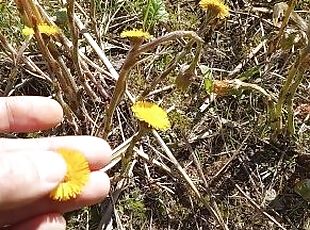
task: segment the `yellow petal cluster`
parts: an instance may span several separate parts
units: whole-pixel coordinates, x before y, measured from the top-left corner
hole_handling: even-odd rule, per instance
[[[49,35],[54,35],[59,33],[59,31],[58,27],[54,26],[50,26],[46,24],[40,24],[39,26],[38,24],[38,29],[40,33],[45,34],[51,36]],[[34,34],[35,33],[33,28],[32,28],[25,26],[26,27],[22,30],[22,34],[26,36],[29,36]]]
[[[148,32],[144,32],[144,31],[140,29],[141,30],[135,29],[131,29],[133,30],[126,30],[122,32],[120,36],[123,38],[139,38],[150,39],[151,37],[151,36]]]
[[[170,123],[168,117],[167,112],[157,105],[157,104],[149,102],[143,101],[138,101],[132,106],[132,110],[135,116],[136,117],[141,121],[143,121],[147,123],[147,124],[155,129],[161,130],[164,131],[170,128]]]
[[[228,16],[229,14],[229,8],[228,6],[224,4],[222,0],[201,0],[199,4],[201,8],[202,8],[213,16],[217,18],[221,18],[222,19]]]
[[[56,151],[64,158],[67,166],[67,172],[62,182],[50,193],[50,197],[54,200],[62,201],[66,201],[77,197],[82,191],[89,179],[90,174],[90,170],[88,162],[85,157],[82,153],[76,150],[64,148],[61,148]]]

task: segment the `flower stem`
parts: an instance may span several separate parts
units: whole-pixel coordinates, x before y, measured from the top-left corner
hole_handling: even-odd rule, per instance
[[[140,52],[137,52],[137,49],[140,45],[142,41],[140,42],[134,43],[131,49],[128,54],[119,74],[119,77],[116,83],[116,84],[110,104],[108,110],[107,108],[106,117],[104,123],[104,129],[102,135],[103,138],[106,139],[110,131],[114,112],[116,108],[124,94],[126,87],[128,73],[129,73],[131,68],[136,64],[137,60],[137,56],[138,56]]]
[[[277,136],[280,132],[282,128],[283,124],[282,117],[282,111],[285,101],[288,100],[287,105],[289,110],[288,119],[288,129],[289,134],[294,134],[293,115],[293,108],[292,110],[293,102],[293,98],[296,92],[298,86],[303,78],[303,74],[308,67],[307,62],[308,57],[310,49],[310,45],[308,45],[298,56],[295,62],[289,71],[288,76],[280,91],[278,100],[275,106],[274,112],[273,116],[271,120],[274,122],[272,126],[273,130],[273,135]]]
[[[297,74],[296,80],[295,81],[290,88],[289,93],[287,99],[288,100],[287,104],[288,108],[287,127],[288,134],[291,136],[294,135],[295,132],[294,119],[293,100],[296,92],[299,85],[302,81],[304,77],[304,74],[305,70],[303,67]]]
[[[285,15],[282,23],[278,34],[277,35],[275,39],[272,47],[271,48],[270,52],[273,53],[277,48],[281,38],[288,23],[295,6],[297,2],[297,0],[291,0],[290,4],[285,13]]]
[[[138,100],[143,100],[151,91],[155,89],[156,85],[157,85],[171,73],[176,67],[178,62],[189,52],[193,45],[195,41],[194,39],[191,39],[187,44],[183,51],[177,55],[169,65],[160,76],[159,76],[152,81],[150,86],[145,89],[141,95]],[[198,47],[196,51],[194,60],[192,62],[190,67],[194,68],[192,69],[194,70],[196,66],[200,55],[201,49],[201,42],[198,42],[196,41]]]
[[[149,129],[147,126],[148,125],[143,122],[139,122],[139,126],[140,126],[138,133],[134,136],[133,137],[122,159],[122,162],[121,175],[126,175],[126,172],[128,171],[130,164],[131,159],[132,161],[133,155],[133,149],[135,145],[141,138]]]

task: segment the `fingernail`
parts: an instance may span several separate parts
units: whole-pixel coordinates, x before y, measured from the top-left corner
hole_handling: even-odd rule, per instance
[[[66,169],[66,164],[63,158],[58,153],[50,151],[45,151],[47,152],[41,152],[43,153],[37,155],[35,161],[39,175],[42,181],[49,183],[51,187],[54,187],[62,181],[66,173],[67,167]]]

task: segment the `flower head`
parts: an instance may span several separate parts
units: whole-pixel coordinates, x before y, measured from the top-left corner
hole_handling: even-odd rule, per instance
[[[50,26],[46,24],[39,24],[38,27],[38,29],[40,33],[45,34],[51,36],[49,35],[54,35],[59,33],[59,31],[58,27],[54,26]],[[32,28],[25,26],[26,27],[22,30],[22,34],[26,35],[24,36],[29,36],[34,34],[35,33],[33,28]]]
[[[168,117],[167,112],[157,105],[157,104],[149,102],[142,101],[138,101],[132,106],[132,110],[134,114],[140,121],[144,121],[145,122],[149,125],[156,129],[162,130],[162,131],[166,130],[170,128],[170,123]]]
[[[89,179],[90,171],[89,167],[88,162],[85,157],[82,153],[76,150],[64,148],[60,148],[57,152],[63,157],[66,163],[67,167],[67,172],[63,180],[50,194],[50,196],[53,200],[64,201],[74,198],[81,193],[83,188]]]
[[[204,10],[211,13],[214,17],[223,19],[229,15],[229,8],[228,6],[224,4],[222,0],[201,0],[199,4]]]
[[[122,32],[120,36],[123,38],[139,38],[150,39],[151,37],[151,36],[148,32],[144,32],[144,31],[140,29],[141,30],[135,29],[131,29],[133,30],[126,30]]]

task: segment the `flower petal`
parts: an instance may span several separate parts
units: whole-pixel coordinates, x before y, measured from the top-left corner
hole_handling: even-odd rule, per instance
[[[81,152],[71,149],[63,148],[58,149],[58,153],[62,155],[67,165],[67,171],[66,175],[64,179],[50,194],[50,196],[53,200],[64,201],[68,200],[72,198],[76,198],[82,191],[88,180],[90,175],[89,165],[85,157]]]
[[[139,38],[150,39],[151,37],[151,35],[147,32],[142,31],[144,30],[133,29],[131,30],[127,30],[122,32],[120,36],[123,38]]]
[[[170,128],[170,123],[168,117],[167,112],[160,107],[154,103],[147,102],[143,101],[137,101],[132,107],[132,112],[133,110],[135,116],[141,121],[143,121],[147,123],[154,128],[160,130],[164,131]]]

